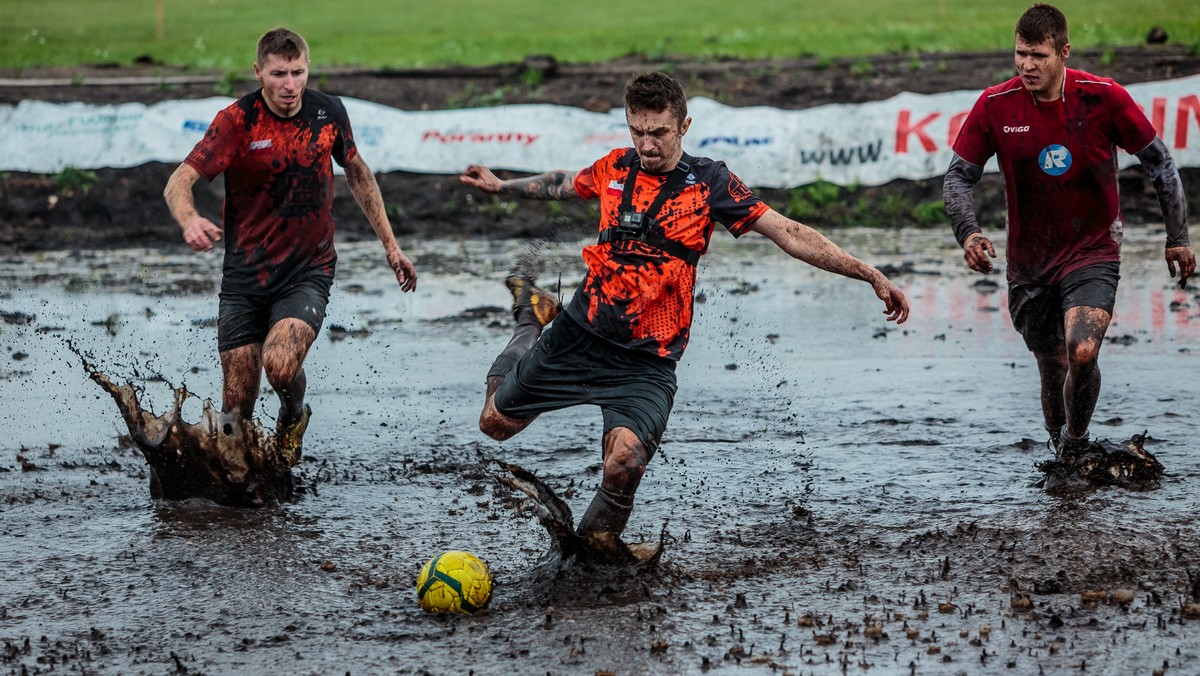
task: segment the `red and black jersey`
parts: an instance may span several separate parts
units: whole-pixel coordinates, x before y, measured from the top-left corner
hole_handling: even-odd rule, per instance
[[[696,266],[645,242],[628,239],[586,246],[582,253],[589,272],[565,311],[597,335],[619,345],[646,351],[675,361],[681,358],[688,341],[692,317]],[[738,238],[769,209],[724,163],[706,158],[692,158],[689,174],[659,210],[655,220],[667,238],[699,253],[706,252],[717,221]],[[634,148],[616,149],[576,175],[573,188],[580,197],[600,199],[600,232],[618,226],[625,181],[637,156]],[[645,213],[669,177],[638,171],[630,203],[637,212]]]
[[[309,89],[304,92],[300,111],[292,118],[282,118],[271,112],[259,91],[244,96],[220,112],[185,161],[208,180],[225,172],[224,236],[225,246],[222,288],[242,293],[274,293],[298,274],[315,269],[333,276],[335,268],[332,159],[343,165],[355,156],[356,150],[347,113],[339,98]]]
[[[1122,220],[1119,202],[1115,146],[1135,154],[1153,142],[1156,131],[1126,91],[1113,80],[1066,68],[1063,96],[1054,102],[1037,102],[1018,77],[984,91],[977,101],[954,144],[954,151],[965,160],[982,167],[991,156],[996,154],[1004,177],[1008,215],[1007,234],[1008,279],[1021,284],[1052,285],[1077,269],[1097,263],[1119,261]]]

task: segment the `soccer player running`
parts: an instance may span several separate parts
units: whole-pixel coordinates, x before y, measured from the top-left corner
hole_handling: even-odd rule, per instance
[[[1156,190],[1167,232],[1165,256],[1169,273],[1183,287],[1195,270],[1195,257],[1189,245],[1185,199],[1178,172],[1167,148],[1125,89],[1112,80],[1065,67],[1070,50],[1066,17],[1056,7],[1036,3],[1021,16],[1015,28],[1015,61],[1017,77],[982,92],[954,143],[955,154],[944,180],[944,201],[968,268],[980,272],[992,271],[995,248],[977,224],[971,193],[990,157],[997,154],[1005,185],[1007,209],[1007,273],[1011,319],[1037,361],[1041,382],[1041,404],[1046,428],[1059,460],[1074,460],[1089,447],[1089,426],[1101,388],[1098,354],[1111,318],[1118,281],[1122,227],[1115,146],[1137,156]]]
[[[307,385],[303,362],[323,322],[335,268],[332,159],[344,168],[350,189],[384,247],[387,260],[404,292],[415,290],[417,278],[414,266],[395,241],[377,182],[356,148],[347,112],[339,98],[306,88],[311,54],[303,37],[280,27],[264,34],[258,42],[254,73],[263,86],[219,112],[206,133],[169,180],[163,195],[189,246],[198,252],[210,251],[218,240],[225,240],[218,322],[218,346],[224,379],[222,412],[224,433],[231,433],[229,416],[252,417],[263,370],[281,402],[276,425],[278,447],[283,460],[293,467],[299,460],[311,409],[304,401]],[[200,177],[210,180],[223,172],[226,179],[223,228],[198,213],[191,190]]]
[[[752,231],[768,237],[789,255],[821,269],[868,282],[884,304],[887,320],[906,321],[909,310],[906,298],[880,271],[856,259],[814,230],[771,210],[720,161],[685,154],[681,145],[690,123],[683,86],[667,75],[655,72],[634,76],[625,87],[625,112],[634,147],[615,149],[579,172],[558,171],[512,180],[499,180],[486,166],[470,165],[460,177],[463,183],[483,191],[547,200],[600,199],[599,241],[582,249],[588,273],[564,312],[532,279],[512,276],[505,281],[513,293],[516,324],[512,339],[487,372],[485,404],[480,417],[480,430],[498,440],[508,439],[528,426],[540,413],[580,404],[597,404],[603,413],[603,476],[601,485],[577,527],[579,536],[622,532],[630,516],[637,487],[662,438],[676,393],[675,367],[689,340],[697,262],[707,248],[716,223],[721,223],[735,238]]]

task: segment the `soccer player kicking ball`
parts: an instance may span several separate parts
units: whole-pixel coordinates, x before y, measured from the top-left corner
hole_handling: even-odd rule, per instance
[[[647,73],[632,78],[625,87],[626,118],[634,147],[615,149],[580,172],[557,171],[503,182],[484,166],[468,166],[460,181],[481,191],[550,200],[600,199],[599,240],[582,251],[589,272],[562,313],[553,298],[533,285],[535,280],[514,276],[506,281],[513,294],[516,323],[512,339],[487,372],[485,404],[480,417],[480,430],[497,440],[508,439],[528,426],[540,413],[580,404],[597,404],[603,415],[603,478],[596,495],[577,526],[578,535],[621,534],[628,521],[645,468],[659,446],[676,395],[676,365],[689,341],[697,260],[706,251],[716,223],[722,224],[735,238],[754,231],[769,238],[788,254],[815,267],[869,283],[883,304],[888,321],[904,322],[910,310],[905,296],[882,273],[845,252],[816,231],[769,208],[721,162],[685,154],[681,144],[690,124],[682,85],[663,73]]]

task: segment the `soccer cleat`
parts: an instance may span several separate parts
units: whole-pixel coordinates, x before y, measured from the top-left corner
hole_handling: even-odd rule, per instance
[[[300,419],[287,423],[280,421],[277,425],[276,439],[278,453],[288,467],[294,467],[298,465],[301,457],[303,436],[306,430],[311,414],[311,408],[306,404]]]
[[[1056,438],[1052,438],[1055,447],[1057,460],[1062,461],[1076,463],[1083,456],[1088,453],[1092,445],[1089,439],[1086,435],[1081,438],[1072,438],[1067,435],[1064,427]]]
[[[533,311],[535,317],[541,326],[547,325],[556,317],[560,310],[559,302],[549,294],[535,286],[532,280],[518,275],[506,277],[505,283],[512,293],[514,318],[523,307],[530,307]]]

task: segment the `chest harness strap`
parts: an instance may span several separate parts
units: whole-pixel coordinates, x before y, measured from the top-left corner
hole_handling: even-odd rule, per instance
[[[661,187],[655,198],[645,213],[638,213],[632,209],[632,195],[640,165],[640,158],[635,157],[624,184],[618,225],[605,229],[599,233],[598,244],[631,240],[640,241],[682,260],[695,267],[702,253],[667,237],[655,219],[667,199],[677,190],[691,170],[690,162],[692,158],[685,153]]]

